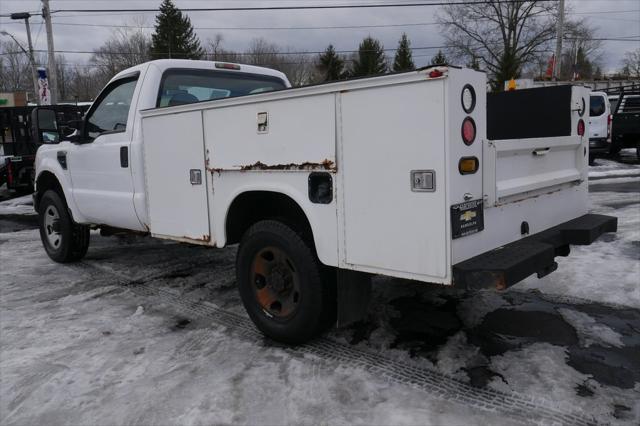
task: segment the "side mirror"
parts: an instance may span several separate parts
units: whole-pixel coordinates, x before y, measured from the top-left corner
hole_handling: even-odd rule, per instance
[[[36,107],[32,112],[31,118],[32,126],[32,138],[35,143],[52,144],[60,143],[60,135],[55,111],[53,108],[43,107]]]
[[[73,142],[78,142],[82,136],[83,132],[84,121],[80,119],[78,120],[72,120],[67,122],[60,125],[60,130],[63,137]]]

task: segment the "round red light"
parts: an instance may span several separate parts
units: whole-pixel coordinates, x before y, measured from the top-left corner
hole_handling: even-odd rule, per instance
[[[463,141],[467,146],[471,145],[474,141],[476,136],[476,127],[475,123],[471,117],[466,117],[463,122],[461,132]]]
[[[577,130],[578,135],[583,136],[584,136],[585,132],[585,124],[583,120],[581,119],[578,121]]]

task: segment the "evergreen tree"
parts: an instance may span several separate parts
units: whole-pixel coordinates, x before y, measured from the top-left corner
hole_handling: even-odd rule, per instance
[[[393,67],[394,72],[410,71],[415,69],[415,65],[412,58],[412,53],[410,47],[410,42],[407,37],[406,33],[403,33],[398,46],[395,56]]]
[[[573,78],[578,79],[588,79],[592,78],[593,74],[593,65],[589,60],[583,48],[579,47],[577,51],[576,60],[574,66],[574,74]]]
[[[386,57],[382,46],[379,41],[369,36],[364,39],[360,44],[358,53],[353,63],[352,76],[357,77],[386,73],[387,69]]]
[[[344,78],[344,60],[336,52],[333,45],[329,45],[324,52],[319,56],[318,61],[317,68],[321,74],[321,81],[326,82],[339,80]]]
[[[189,17],[185,15],[173,4],[172,0],[163,0],[160,8],[160,12],[156,17],[155,31],[152,35],[151,55],[152,59],[170,58],[193,59],[199,59],[205,54],[191,24]]]
[[[601,69],[600,66],[596,66],[596,68],[593,74],[593,78],[596,80],[600,80],[603,79],[603,74]]]
[[[431,65],[446,65],[448,60],[444,54],[440,49],[437,54],[433,57],[431,61]]]

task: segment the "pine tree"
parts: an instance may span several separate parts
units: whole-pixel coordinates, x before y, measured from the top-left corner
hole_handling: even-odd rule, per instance
[[[406,33],[403,33],[398,46],[395,56],[393,67],[394,72],[410,71],[415,69],[415,65],[412,58],[412,53],[410,47],[410,42],[407,37]]]
[[[172,0],[163,0],[160,8],[160,12],[156,17],[155,31],[152,35],[151,55],[152,59],[170,58],[193,59],[199,59],[204,55],[204,51],[201,47],[200,43],[188,16],[182,14],[182,12],[173,4]]]
[[[447,63],[447,59],[443,52],[440,49],[437,54],[433,57],[431,61],[431,65],[446,65]]]
[[[339,80],[344,78],[344,61],[336,52],[333,45],[329,45],[324,52],[319,56],[318,61],[317,68],[321,74],[321,81],[326,82]]]
[[[386,73],[387,69],[386,57],[382,46],[379,41],[369,36],[364,39],[360,44],[358,53],[353,63],[352,76],[357,77]]]

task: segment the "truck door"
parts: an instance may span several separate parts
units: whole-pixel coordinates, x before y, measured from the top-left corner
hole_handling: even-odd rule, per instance
[[[72,182],[73,196],[80,213],[90,222],[128,229],[140,229],[141,225],[135,212],[133,200],[134,189],[130,167],[129,150],[133,132],[132,125],[136,110],[131,107],[138,83],[138,73],[112,82],[103,90],[87,114],[82,142],[72,145],[65,153]]]

